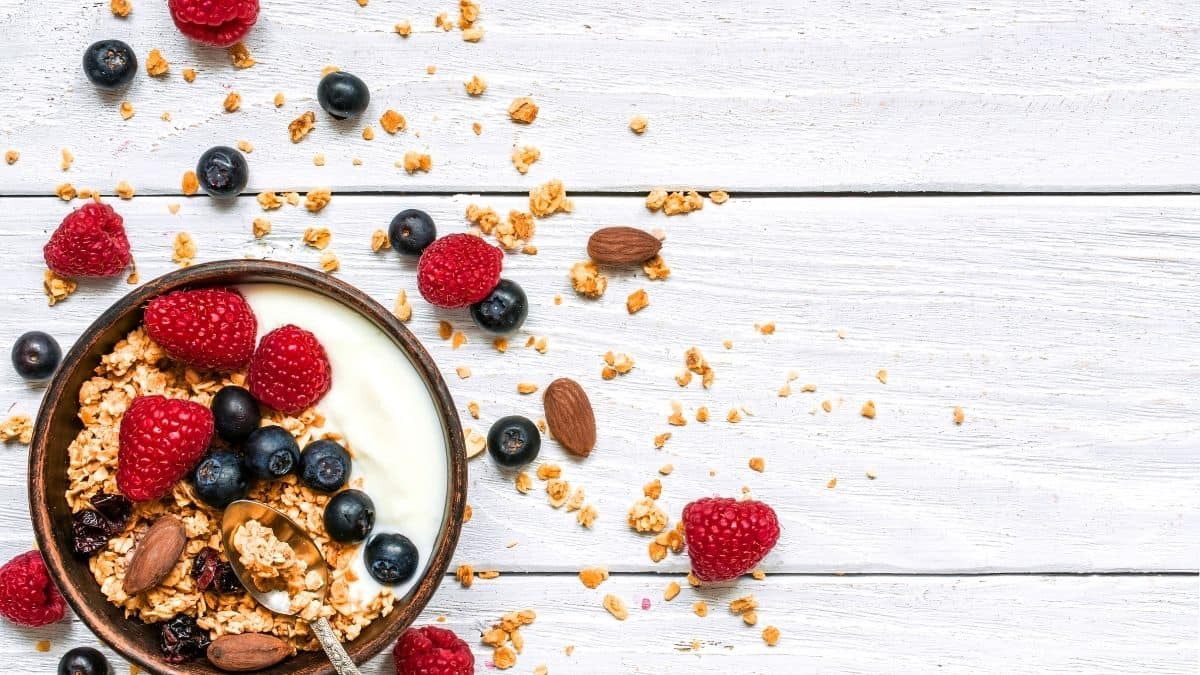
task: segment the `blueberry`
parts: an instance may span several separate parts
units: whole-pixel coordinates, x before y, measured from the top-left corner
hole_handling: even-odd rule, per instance
[[[85,51],[83,58],[83,67],[86,77],[99,88],[107,90],[115,90],[126,86],[136,74],[138,66],[137,58],[129,45],[119,40],[103,40],[91,44]]]
[[[251,475],[257,478],[273,480],[294,472],[300,461],[300,452],[297,442],[290,432],[279,426],[266,426],[255,430],[248,436],[242,446],[246,464]]]
[[[331,538],[337,541],[347,543],[356,543],[366,539],[374,525],[375,511],[373,503],[369,496],[359,490],[349,489],[338,493],[330,500],[325,509],[324,516],[325,527]]]
[[[225,440],[235,444],[244,440],[255,430],[259,428],[261,415],[258,403],[246,388],[235,386],[225,386],[212,399],[211,409],[214,416],[216,433]]]
[[[339,443],[329,440],[320,440],[307,444],[300,456],[300,481],[312,489],[324,492],[334,492],[340,489],[348,479],[351,466],[349,454]]]
[[[216,198],[232,198],[240,194],[247,185],[249,173],[247,161],[240,151],[227,146],[214,146],[201,155],[196,168],[197,177],[201,188],[210,196]]]
[[[222,509],[234,501],[244,498],[248,492],[248,474],[241,456],[229,450],[218,449],[211,452],[199,462],[193,471],[192,478],[194,492],[199,499],[213,508]]]
[[[90,647],[77,647],[66,652],[60,660],[57,671],[57,675],[110,675],[112,671],[106,657],[99,651]]]
[[[432,219],[426,212],[416,209],[407,209],[398,213],[391,221],[388,232],[389,239],[394,250],[401,254],[419,256],[424,249],[436,239],[436,228]]]
[[[470,312],[474,321],[482,330],[495,334],[506,334],[517,330],[523,325],[528,313],[528,303],[526,294],[517,283],[507,279],[501,279],[497,286],[482,300],[470,306]]]
[[[487,445],[489,452],[498,464],[509,467],[523,466],[533,461],[538,455],[540,448],[540,432],[534,423],[527,418],[520,416],[507,416],[496,421],[490,429],[487,438]]]
[[[20,336],[12,347],[11,356],[14,368],[21,377],[28,380],[40,380],[48,378],[54,371],[61,360],[62,352],[56,340],[47,333],[39,331],[30,331]]]
[[[419,558],[417,548],[410,539],[402,534],[390,533],[380,533],[371,538],[364,551],[364,560],[371,576],[381,584],[394,585],[408,581],[416,572]]]
[[[337,71],[325,75],[319,83],[317,93],[320,106],[328,113],[336,119],[344,119],[355,116],[363,112],[368,106],[370,99],[370,94],[367,85],[359,78],[349,73]]]

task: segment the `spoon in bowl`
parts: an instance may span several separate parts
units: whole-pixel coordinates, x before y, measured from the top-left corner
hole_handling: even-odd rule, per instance
[[[317,546],[304,530],[284,514],[264,504],[250,500],[239,500],[227,505],[222,520],[222,543],[231,566],[237,578],[254,599],[269,610],[282,615],[297,616],[299,609],[292,609],[292,598],[286,590],[261,591],[240,561],[241,556],[233,544],[234,534],[246,523],[253,520],[272,530],[276,538],[290,546],[298,558],[307,565],[306,574],[318,572],[322,584],[314,592],[323,605],[329,584],[329,569]],[[339,675],[362,675],[335,636],[327,618],[321,617],[307,623]]]

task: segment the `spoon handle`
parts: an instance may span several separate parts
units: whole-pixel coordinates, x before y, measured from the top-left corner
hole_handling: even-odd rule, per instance
[[[335,636],[327,619],[321,617],[309,625],[335,669],[338,675],[361,675],[356,666]]]

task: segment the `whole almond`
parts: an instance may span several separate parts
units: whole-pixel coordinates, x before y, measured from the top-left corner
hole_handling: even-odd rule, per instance
[[[184,527],[178,519],[172,516],[160,516],[150,527],[137,544],[125,572],[123,583],[123,589],[127,595],[133,596],[156,587],[165,578],[178,562],[183,551],[187,540]]]
[[[618,265],[625,264],[639,264],[657,255],[663,243],[651,234],[636,228],[624,226],[604,227],[593,233],[589,239],[587,249],[589,256],[598,263]]]
[[[597,438],[596,424],[593,410],[586,393],[578,383],[568,378],[561,378],[552,382],[545,390],[543,400],[547,424],[551,432],[561,445],[574,454],[581,456],[588,456],[595,446]]]
[[[272,635],[252,633],[228,634],[219,637],[210,644],[206,654],[209,661],[222,670],[233,672],[255,671],[270,667],[292,655],[294,651],[288,643]]]

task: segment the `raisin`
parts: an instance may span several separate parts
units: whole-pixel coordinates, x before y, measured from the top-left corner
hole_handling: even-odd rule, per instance
[[[91,498],[92,507],[107,519],[112,526],[108,529],[110,537],[115,536],[123,531],[131,516],[133,507],[132,502],[122,495],[99,492]]]
[[[167,622],[160,624],[160,649],[168,663],[177,664],[182,663],[190,659],[203,655],[211,642],[208,632],[200,628],[193,617],[186,615],[178,615]]]
[[[88,556],[104,548],[110,538],[107,530],[112,524],[98,512],[94,510],[89,509],[72,514],[72,548],[77,555]]]
[[[230,593],[243,589],[229,562],[221,562],[218,551],[211,547],[204,547],[197,554],[193,561],[190,574],[196,581],[197,589],[201,591],[214,591],[218,593]]]

